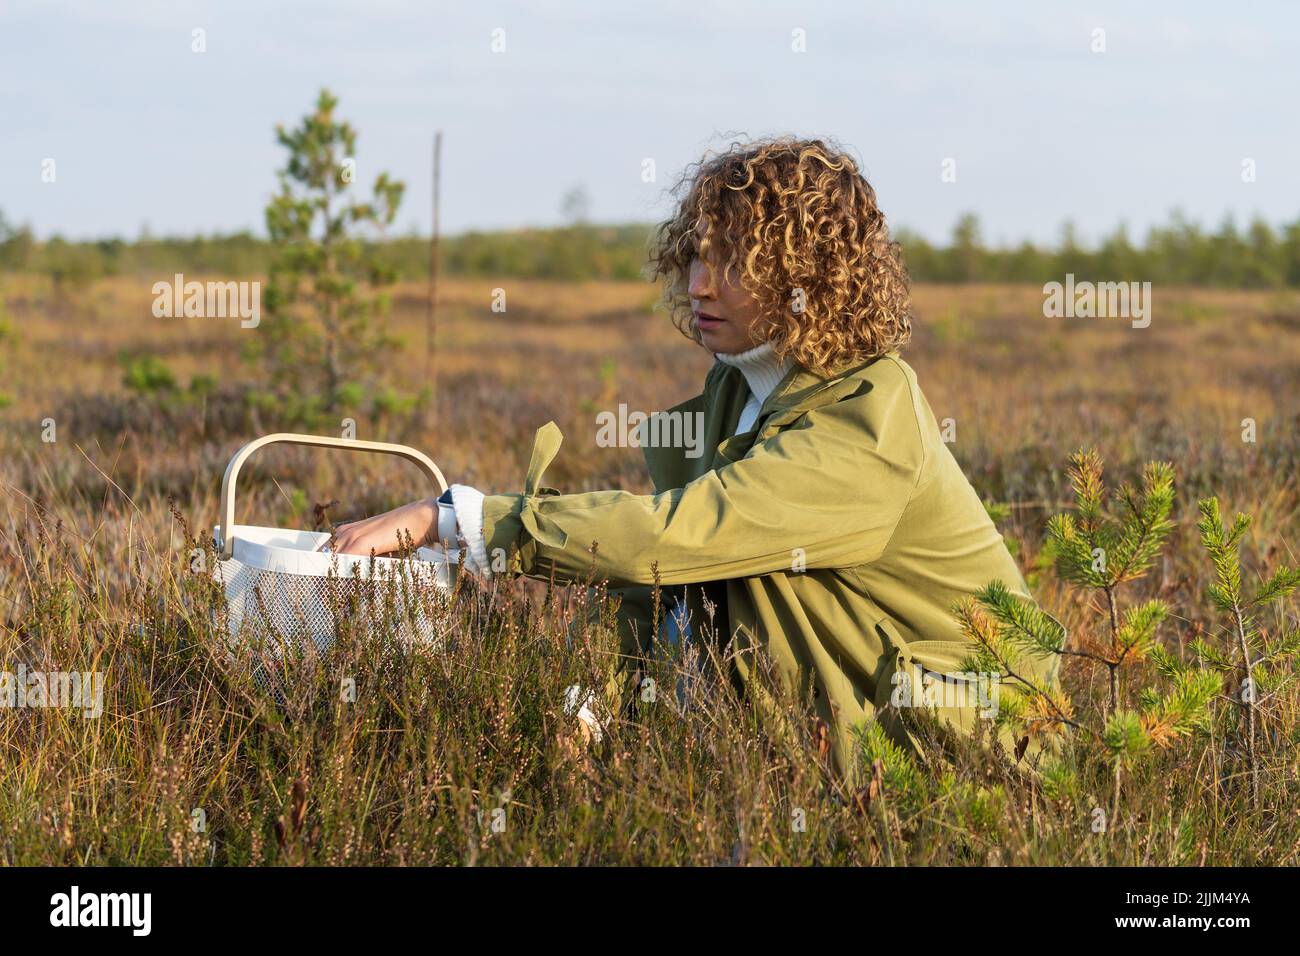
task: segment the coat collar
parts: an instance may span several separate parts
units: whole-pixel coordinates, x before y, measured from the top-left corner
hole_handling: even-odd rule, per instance
[[[856,393],[864,384],[864,372],[873,362],[865,362],[829,376],[820,376],[796,365],[789,370],[763,404],[753,430],[739,434],[733,434],[749,389],[740,370],[717,362],[708,376],[704,392],[668,411],[686,414],[702,414],[705,418],[704,446],[716,445],[715,453],[687,459],[682,448],[642,445],[642,451],[656,492],[680,487],[708,471],[744,457],[762,433],[795,420],[804,413]],[[554,489],[541,487],[542,474],[557,452],[563,438],[554,422],[549,422],[537,432],[525,482],[525,494],[558,494]]]
[[[807,411],[839,399],[859,386],[862,374],[876,359],[845,367],[829,375],[821,375],[798,365],[792,366],[763,403],[758,417],[760,421],[770,414],[791,411]],[[719,390],[738,389],[744,382],[743,374],[733,367],[719,363],[714,367],[721,370],[714,386]]]
[[[738,434],[734,432],[748,394],[748,387],[740,370],[717,362],[706,380],[704,393],[673,409],[681,412],[706,414],[705,447],[717,449],[696,458],[686,458],[681,448],[643,446],[642,452],[656,490],[661,491],[681,486],[707,472],[744,457],[763,433],[772,428],[779,428],[813,409],[829,404],[856,392],[864,385],[863,374],[871,361],[846,368],[829,376],[819,375],[796,365],[788,371],[762,405],[753,430]]]

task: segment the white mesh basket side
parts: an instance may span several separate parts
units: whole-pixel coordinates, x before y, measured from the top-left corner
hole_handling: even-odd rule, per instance
[[[403,562],[391,571],[374,574],[369,580],[284,573],[252,567],[234,558],[218,562],[218,578],[225,592],[231,652],[254,668],[254,683],[271,688],[265,665],[303,655],[309,658],[325,655],[336,641],[339,614],[358,621],[374,638],[393,636],[404,648],[419,645],[436,651],[441,644],[434,615],[448,594],[439,584],[435,567],[419,562]]]

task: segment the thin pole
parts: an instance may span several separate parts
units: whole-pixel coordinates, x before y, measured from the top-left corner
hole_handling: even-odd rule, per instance
[[[430,250],[429,277],[427,300],[425,381],[430,393],[427,409],[426,427],[432,440],[436,418],[436,398],[437,394],[435,337],[438,266],[440,178],[440,161],[442,138],[442,130],[435,132],[433,151],[432,192],[432,232]]]

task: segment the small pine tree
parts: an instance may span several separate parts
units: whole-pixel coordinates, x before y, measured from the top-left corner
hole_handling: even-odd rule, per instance
[[[1108,613],[1106,636],[1101,640],[1090,634],[1082,635],[1074,654],[1107,666],[1109,680],[1108,715],[1117,711],[1121,695],[1120,678],[1124,668],[1143,658],[1154,645],[1156,630],[1169,614],[1165,603],[1154,600],[1119,611],[1117,588],[1143,576],[1160,553],[1173,524],[1170,519],[1174,498],[1173,469],[1168,463],[1149,463],[1144,470],[1140,493],[1125,483],[1111,499],[1103,481],[1101,459],[1095,450],[1085,450],[1071,456],[1070,476],[1076,499],[1075,514],[1056,515],[1048,522],[1048,535],[1055,554],[1058,574],[1069,583],[1102,591]]]
[[[1078,586],[1100,590],[1106,598],[1106,635],[1102,640],[1085,636],[1072,647],[1064,627],[1034,603],[1017,597],[1001,582],[993,582],[956,608],[957,619],[978,647],[969,666],[1004,674],[1012,694],[1000,701],[999,721],[1017,721],[1028,734],[1055,734],[1068,726],[1103,744],[1114,769],[1113,817],[1117,813],[1122,774],[1156,749],[1167,747],[1208,721],[1210,704],[1221,688],[1219,676],[1204,670],[1161,667],[1168,659],[1156,641],[1156,630],[1170,612],[1163,602],[1152,600],[1120,610],[1116,589],[1146,573],[1158,556],[1172,526],[1173,470],[1168,464],[1152,463],[1145,468],[1141,492],[1124,485],[1116,494],[1117,509],[1106,493],[1100,459],[1094,450],[1072,455],[1071,478],[1076,497],[1076,513],[1052,517],[1047,529],[1061,577]],[[1100,728],[1076,718],[1071,700],[1059,687],[1043,687],[1024,676],[1023,658],[1067,655],[1107,666],[1110,676],[1110,692]],[[1138,710],[1125,709],[1119,677],[1121,670],[1144,658],[1155,657],[1170,686],[1165,691],[1143,689]]]
[[[1294,675],[1278,665],[1295,660],[1300,649],[1300,627],[1292,627],[1273,642],[1268,641],[1257,620],[1257,612],[1300,589],[1300,569],[1282,567],[1248,597],[1243,587],[1240,554],[1241,541],[1250,524],[1250,516],[1238,512],[1230,528],[1224,528],[1217,497],[1199,501],[1201,541],[1212,559],[1216,580],[1207,590],[1212,603],[1228,617],[1234,651],[1227,656],[1201,637],[1192,645],[1201,664],[1217,673],[1239,675],[1238,695],[1227,698],[1240,711],[1250,785],[1251,805],[1259,805],[1259,762],[1257,748],[1259,709],[1262,702],[1273,698]],[[1178,664],[1170,658],[1160,662],[1172,671]]]
[[[270,389],[258,397],[287,420],[305,423],[371,399],[377,390],[367,378],[377,372],[395,344],[379,324],[388,309],[387,296],[377,291],[395,279],[393,271],[379,262],[355,229],[368,226],[379,235],[394,221],[405,187],[382,172],[374,180],[372,200],[363,203],[352,198],[357,133],[349,123],[336,119],[337,97],[322,89],[313,112],[291,131],[277,125],[277,141],[290,152],[286,165],[279,173],[280,191],[265,209],[268,230],[277,250],[265,299],[266,333],[252,340],[247,357],[262,364]],[[394,396],[384,391],[382,401],[392,405]]]

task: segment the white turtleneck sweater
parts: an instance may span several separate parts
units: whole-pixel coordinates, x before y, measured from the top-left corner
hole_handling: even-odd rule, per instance
[[[463,542],[468,548],[465,567],[473,573],[491,576],[492,570],[483,537],[482,514],[484,495],[473,487],[455,484],[439,499],[438,520],[438,538],[445,546]],[[792,366],[791,360],[777,361],[772,343],[766,342],[744,352],[731,354],[715,353],[716,361],[739,369],[747,382],[750,394],[739,419],[736,434],[752,430],[763,404]]]
[[[772,343],[766,342],[744,352],[731,354],[715,354],[715,358],[721,363],[740,369],[750,389],[750,395],[740,417],[737,428],[737,434],[748,431],[753,427],[762,405],[791,367],[792,363],[788,358],[780,363],[776,360]]]

